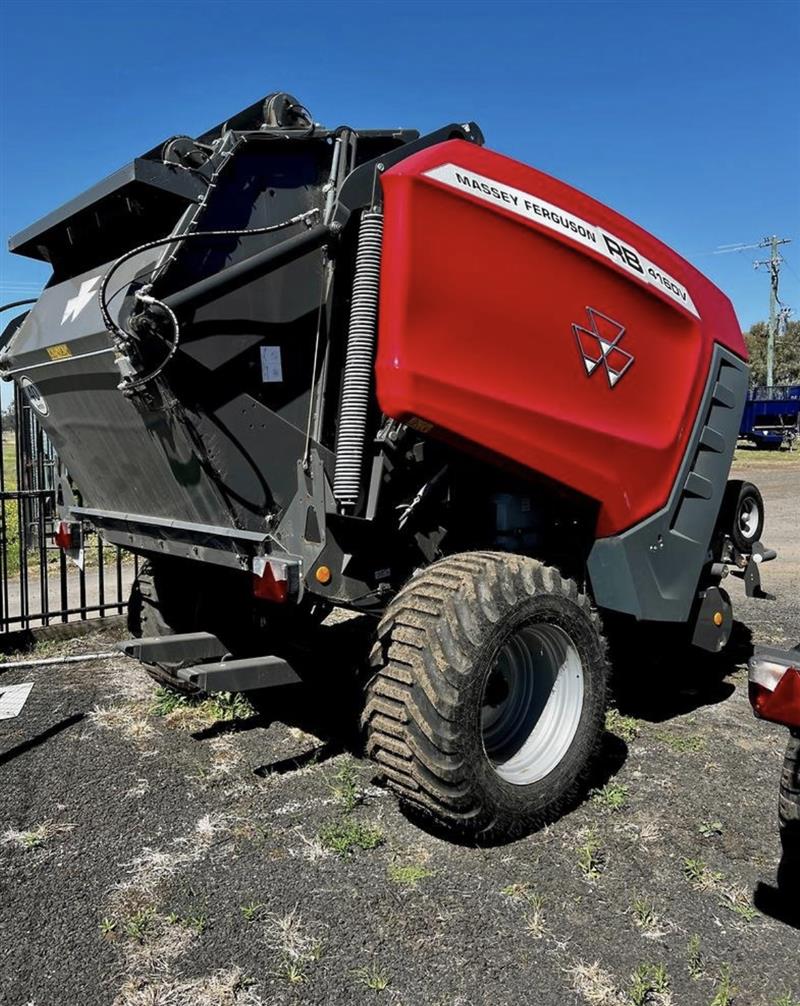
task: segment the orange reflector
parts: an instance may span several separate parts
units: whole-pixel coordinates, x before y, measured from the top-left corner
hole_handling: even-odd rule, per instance
[[[718,611],[713,614],[713,621],[716,626],[722,625],[723,621],[723,612]]]
[[[332,577],[331,569],[325,565],[319,565],[315,572],[315,579],[321,584],[328,584]]]

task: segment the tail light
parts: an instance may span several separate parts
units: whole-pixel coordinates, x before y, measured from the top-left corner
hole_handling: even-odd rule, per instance
[[[283,562],[276,560],[265,560],[261,572],[256,566],[253,576],[252,584],[253,594],[257,598],[277,603],[283,603],[288,599],[291,586],[290,573],[292,567]]]
[[[750,701],[757,716],[790,727],[800,727],[800,651],[782,651],[764,648],[756,653],[749,662],[749,689]]]
[[[63,550],[70,550],[78,545],[79,541],[78,532],[78,526],[70,522],[64,521],[60,521],[56,527],[54,535],[54,543]]]

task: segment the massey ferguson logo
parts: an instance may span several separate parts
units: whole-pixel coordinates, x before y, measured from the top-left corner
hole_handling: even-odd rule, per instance
[[[600,367],[604,368],[609,386],[613,388],[633,363],[634,357],[624,349],[620,348],[619,343],[626,331],[623,325],[592,308],[586,307],[590,328],[573,323],[572,327],[588,375],[590,376]]]

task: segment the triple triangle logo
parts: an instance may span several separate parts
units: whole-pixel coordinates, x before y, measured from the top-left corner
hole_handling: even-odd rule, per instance
[[[591,307],[586,307],[590,328],[573,323],[572,327],[588,376],[600,367],[604,369],[611,389],[615,386],[634,361],[633,355],[618,346],[626,327]]]

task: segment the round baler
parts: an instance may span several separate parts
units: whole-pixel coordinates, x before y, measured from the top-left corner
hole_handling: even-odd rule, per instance
[[[122,645],[161,681],[187,691],[266,689],[305,678],[290,649],[334,608],[349,608],[374,620],[374,643],[364,677],[363,727],[367,752],[403,802],[465,836],[490,840],[520,834],[560,814],[585,788],[602,733],[609,676],[605,624],[674,626],[693,645],[718,653],[730,637],[733,612],[722,579],[734,572],[758,595],[764,508],[756,489],[727,481],[748,382],[745,346],[732,307],[723,294],[676,253],[619,214],[552,177],[487,149],[476,124],[453,124],[422,137],[413,130],[325,129],[290,95],[276,93],[197,137],[172,137],[11,240],[12,251],[50,262],[54,274],[32,311],[7,328],[0,357],[4,376],[20,382],[62,461],[58,541],[76,555],[86,527],[145,559],[131,602],[132,639]]]

